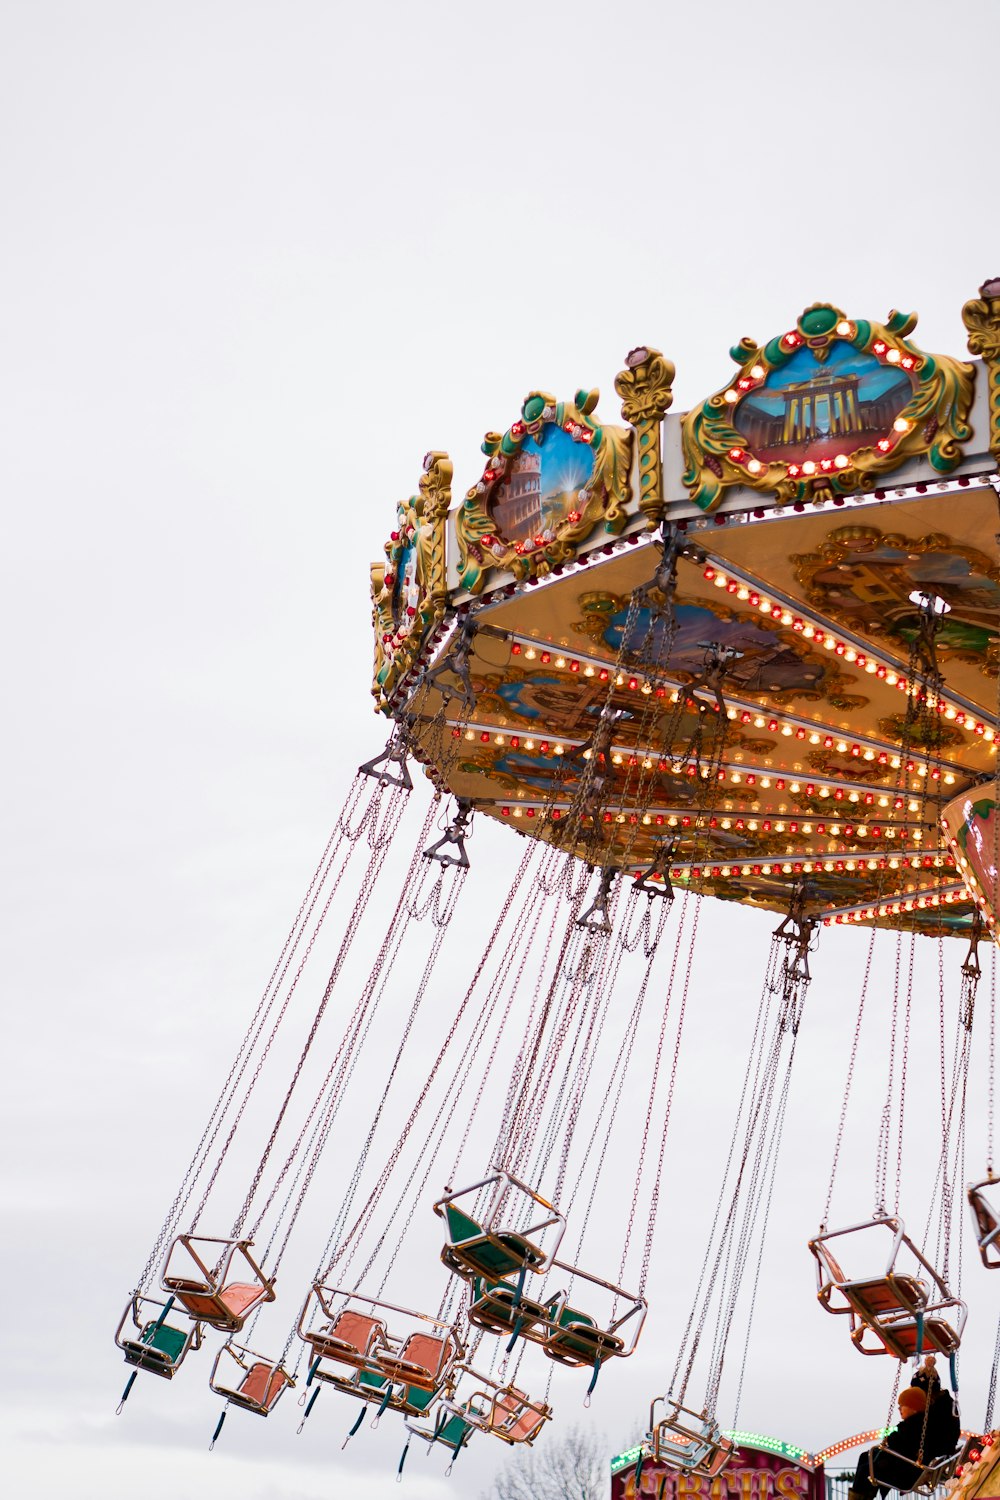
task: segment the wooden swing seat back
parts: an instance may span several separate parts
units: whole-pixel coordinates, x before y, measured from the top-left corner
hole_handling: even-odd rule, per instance
[[[972,1210],[975,1227],[977,1246],[983,1265],[988,1269],[1000,1269],[1000,1217],[986,1195],[986,1189],[1000,1188],[1000,1182],[990,1176],[982,1181],[970,1186],[967,1191],[968,1201]]]
[[[531,1445],[552,1415],[552,1408],[546,1403],[533,1401],[523,1392],[511,1386],[496,1393],[492,1402],[489,1417],[488,1431],[510,1445]]]
[[[250,1313],[264,1303],[274,1301],[273,1280],[266,1277],[249,1252],[251,1240],[230,1240],[184,1234],[176,1237],[168,1251],[160,1283],[163,1290],[174,1296],[192,1318],[226,1332],[239,1332]],[[223,1247],[211,1268],[196,1247],[210,1245]],[[251,1276],[251,1280],[242,1281],[232,1274],[234,1261]],[[178,1274],[176,1260],[181,1261],[184,1274]]]
[[[294,1387],[296,1380],[277,1362],[256,1356],[244,1349],[236,1353],[227,1345],[220,1350],[210,1381],[211,1388],[230,1403],[265,1418],[274,1407],[285,1390]],[[236,1361],[239,1373],[231,1382],[218,1375],[220,1360],[228,1349]]]
[[[115,1336],[115,1342],[123,1352],[126,1362],[134,1367],[167,1379],[171,1379],[189,1350],[201,1346],[201,1326],[196,1321],[186,1329],[178,1329],[164,1320],[172,1304],[136,1294],[125,1310]],[[151,1315],[154,1309],[160,1309],[156,1317]]]
[[[367,1367],[373,1352],[387,1342],[386,1325],[382,1319],[346,1307],[329,1323],[303,1334],[303,1338],[311,1347],[315,1358],[324,1358],[357,1368]]]
[[[512,1384],[501,1384],[493,1377],[480,1374],[469,1365],[455,1364],[452,1374],[455,1384],[460,1387],[466,1379],[475,1387],[460,1405],[452,1395],[445,1396],[441,1407],[453,1417],[459,1417],[467,1427],[499,1438],[510,1445],[531,1444],[551,1417],[552,1409],[547,1403],[534,1400]]]
[[[387,1379],[421,1391],[436,1393],[445,1382],[458,1353],[455,1341],[449,1336],[439,1336],[418,1331],[407,1337],[397,1353],[388,1346],[376,1348],[372,1356],[379,1370]]]

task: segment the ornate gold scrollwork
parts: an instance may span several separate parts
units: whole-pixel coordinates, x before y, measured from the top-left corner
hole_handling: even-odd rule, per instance
[[[705,511],[715,508],[728,487],[738,486],[770,494],[779,505],[873,489],[880,475],[915,457],[925,458],[939,474],[953,471],[972,432],[968,422],[973,396],[973,366],[955,359],[925,353],[908,340],[917,316],[892,310],[885,324],[848,318],[832,304],[816,304],[805,310],[794,327],[763,346],[745,338],[730,351],[739,371],[730,383],[683,416],[684,481],[694,502]],[[863,403],[858,390],[860,358],[862,370],[906,373],[912,386],[906,404],[886,410],[878,395]],[[789,380],[784,368],[807,352],[819,365],[835,363],[837,350],[853,352],[854,366],[843,379],[830,372]],[[759,409],[761,399],[784,401],[784,414]],[[828,443],[813,457],[810,445],[824,432]],[[747,416],[757,402],[759,414],[746,433]],[[842,448],[828,442],[835,430],[845,438]],[[825,409],[828,428],[823,428],[819,409]],[[850,446],[861,434],[862,446]],[[850,390],[833,391],[848,383]]]
[[[635,429],[639,461],[640,492],[639,504],[651,530],[659,525],[664,515],[661,438],[661,420],[673,401],[674,365],[657,350],[641,346],[629,352],[626,358],[626,368],[617,375],[614,382],[616,391],[622,399],[622,416]]]
[[[386,712],[394,689],[413,665],[431,628],[443,618],[448,604],[446,561],[446,523],[450,504],[453,467],[446,453],[433,451],[426,455],[417,495],[398,503],[396,527],[385,547],[386,561],[371,564],[371,585],[375,639],[375,667],[372,691],[378,708]]]
[[[532,391],[523,403],[519,420],[504,434],[488,432],[482,446],[487,459],[482,477],[468,492],[455,517],[460,586],[473,594],[481,593],[490,572],[508,571],[519,579],[540,577],[575,557],[580,544],[601,521],[609,534],[619,535],[628,520],[632,433],[624,428],[599,426],[592,418],[599,392],[580,390],[572,402],[558,402],[548,392]],[[535,516],[539,530],[519,537],[506,537],[493,509],[523,466],[534,466],[531,481],[541,503],[541,463],[539,454],[553,429],[561,430],[571,442],[592,455],[589,475],[569,509],[546,518],[529,500],[526,508]]]
[[[989,448],[994,458],[1000,463],[1000,278],[991,278],[982,285],[979,297],[966,303],[962,311],[963,321],[969,333],[968,344],[969,352],[983,359],[988,373],[990,425]]]

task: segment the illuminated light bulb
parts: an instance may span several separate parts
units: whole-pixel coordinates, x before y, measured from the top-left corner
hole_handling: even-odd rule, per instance
[[[714,579],[714,585],[718,588],[725,588],[727,583],[725,575],[721,574],[717,574]]]
[[[728,818],[724,818],[721,822],[721,826],[724,831],[730,830],[732,826],[732,820]]]
[[[554,747],[553,752],[555,755],[560,756],[564,754],[564,747],[560,744],[556,744]]]
[[[738,393],[734,388],[730,388],[725,391],[724,396],[725,401],[730,404],[734,404],[738,399]]]
[[[593,677],[595,674],[595,670],[592,665],[588,664],[584,669],[584,675],[587,677]]]
[[[949,773],[944,774],[944,780],[945,784],[950,785],[954,784],[955,780],[954,774]]]
[[[750,474],[759,474],[764,466],[762,464],[757,458],[751,458],[747,464],[747,469]]]
[[[811,460],[807,460],[802,465],[803,474],[812,475],[816,473],[816,463]]]
[[[760,784],[762,788],[767,789],[771,787],[772,783],[769,777],[763,776],[761,780]]]
[[[893,422],[893,427],[895,431],[902,433],[909,431],[910,427],[910,423],[905,418],[898,418]]]
[[[809,742],[814,745],[821,743],[820,742],[820,735],[813,731],[809,736]]]
[[[733,772],[730,777],[730,781],[734,784],[739,784],[742,779],[740,772]]]
[[[831,636],[825,636],[822,643],[827,650],[834,650],[836,643],[835,639]]]
[[[781,734],[786,737],[791,737],[793,733],[792,726],[786,723],[781,727]]]
[[[556,659],[555,664],[557,668],[565,668],[566,664],[566,659],[559,655]]]
[[[888,685],[893,686],[897,685],[900,680],[897,674],[891,670],[887,670],[885,679]]]
[[[863,753],[863,757],[865,760],[870,762],[875,760],[876,754],[874,750],[869,747]]]
[[[505,744],[505,738],[503,734],[496,734],[494,737],[494,741],[497,745],[501,745],[501,746]]]
[[[592,749],[588,749],[583,752],[583,758],[588,761],[592,759],[593,753]]]
[[[465,734],[465,738],[468,742],[474,740],[475,736],[474,731],[468,729]]]
[[[749,598],[749,589],[744,586],[739,586],[736,596],[738,600],[744,601]]]
[[[623,756],[619,753],[616,752],[612,757],[613,764],[617,765],[621,765],[623,762]]]
[[[786,610],[781,613],[781,623],[787,625],[792,623],[793,617],[789,611]]]
[[[532,660],[536,658],[537,653],[534,647],[528,647],[524,654],[525,654],[526,659]]]
[[[789,786],[789,790],[794,794],[800,793],[801,788],[799,783],[792,781]]]
[[[871,660],[867,660],[865,667],[865,671],[870,674],[875,674],[878,670],[875,662]]]
[[[886,356],[887,361],[891,363],[899,363],[901,358],[901,354],[899,350],[894,348],[890,348],[887,353]]]
[[[764,367],[756,363],[751,369],[750,373],[753,378],[757,380],[763,379],[765,374]]]
[[[642,821],[643,825],[649,826],[653,821],[651,817],[648,813],[643,815]]]
[[[841,320],[836,326],[836,331],[839,335],[847,337],[851,335],[852,331],[852,325],[845,320]]]
[[[529,750],[535,750],[535,742],[532,738],[525,739],[525,748]]]
[[[678,818],[674,815],[670,815],[667,820],[667,826],[672,827],[676,827],[678,822]]]
[[[772,606],[770,601],[762,598],[759,602],[758,607],[760,613],[765,614],[770,614]]]

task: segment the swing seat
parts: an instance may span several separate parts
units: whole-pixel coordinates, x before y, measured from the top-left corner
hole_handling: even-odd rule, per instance
[[[359,1368],[365,1366],[373,1349],[386,1342],[386,1326],[383,1320],[344,1308],[331,1323],[316,1330],[309,1331],[305,1336],[316,1358],[327,1358]]]
[[[911,1466],[917,1471],[913,1483],[904,1489],[894,1486],[899,1494],[931,1494],[952,1479],[966,1452],[967,1443],[964,1437],[953,1452],[921,1463],[908,1455],[901,1455],[886,1447],[876,1448],[869,1451],[868,1460],[869,1475],[873,1483],[878,1481],[875,1471],[875,1457],[879,1452]]]
[[[505,1281],[490,1282],[478,1277],[473,1284],[471,1300],[467,1315],[470,1323],[498,1336],[510,1335],[516,1327],[520,1337],[542,1343],[547,1335],[544,1325],[554,1317],[557,1305],[555,1301],[545,1304],[524,1296],[517,1297],[517,1287]]]
[[[545,1403],[535,1403],[523,1392],[514,1387],[509,1387],[495,1395],[489,1417],[488,1431],[510,1445],[525,1444],[530,1446],[552,1415],[552,1408]]]
[[[390,1381],[399,1382],[415,1390],[435,1393],[441,1386],[457,1354],[456,1343],[450,1338],[417,1332],[409,1335],[397,1353],[388,1348],[377,1350],[373,1357],[380,1370]]]
[[[261,1304],[275,1300],[273,1280],[266,1277],[249,1252],[250,1240],[231,1240],[183,1234],[175,1239],[167,1253],[160,1283],[163,1290],[176,1298],[193,1318],[225,1332],[239,1332],[250,1313]],[[242,1262],[241,1269],[253,1273],[252,1282],[229,1277],[234,1261]],[[204,1246],[222,1246],[214,1267],[209,1267],[210,1253],[200,1250]]]
[[[230,1341],[221,1347],[214,1363],[209,1382],[210,1388],[228,1402],[258,1415],[266,1417],[285,1389],[295,1385],[295,1379],[283,1367],[281,1362],[263,1357],[247,1347],[234,1344]]]
[[[538,1270],[544,1265],[545,1257],[540,1248],[525,1237],[513,1231],[505,1230],[486,1232],[481,1225],[449,1202],[444,1206],[450,1241],[442,1251],[442,1260],[449,1270],[465,1279],[481,1276],[496,1280],[518,1273],[521,1269]]]
[[[201,1328],[197,1323],[185,1329],[178,1329],[164,1320],[171,1305],[137,1294],[124,1312],[114,1340],[123,1353],[126,1362],[134,1367],[168,1379],[172,1378],[190,1348],[199,1348],[201,1343]],[[142,1304],[161,1309],[156,1317],[147,1317],[142,1310]],[[131,1315],[132,1329],[127,1333],[124,1328]]]
[[[417,1428],[413,1429],[418,1435],[432,1442],[437,1442],[457,1453],[464,1447],[475,1429],[459,1412],[450,1413],[442,1411],[441,1415],[443,1419],[431,1433]]]
[[[595,1366],[607,1359],[622,1354],[625,1346],[623,1340],[612,1331],[600,1328],[590,1315],[564,1304],[559,1313],[556,1325],[543,1341],[543,1351],[549,1358],[568,1366]]]
[[[251,1366],[237,1389],[227,1393],[231,1402],[265,1417],[277,1402],[284,1390],[294,1384],[292,1378],[279,1366],[275,1366],[265,1361],[257,1361]]]
[[[860,1324],[851,1331],[851,1341],[864,1355],[890,1354],[902,1361],[912,1360],[922,1353],[936,1353],[949,1358],[960,1347],[961,1333],[942,1317],[924,1316],[921,1329],[917,1319],[882,1320],[875,1324]],[[865,1343],[865,1335],[869,1331],[879,1343],[876,1347]]]
[[[188,1334],[169,1325],[149,1322],[142,1330],[137,1341],[127,1340],[123,1345],[126,1361],[138,1367],[171,1377],[186,1350]]]
[[[968,1187],[967,1196],[973,1215],[978,1250],[983,1264],[988,1269],[1000,1269],[1000,1220],[994,1207],[985,1196],[985,1189],[998,1187],[996,1180],[991,1177]]]
[[[457,1191],[450,1191],[433,1205],[435,1212],[446,1221],[448,1241],[441,1254],[447,1269],[467,1280],[480,1274],[494,1281],[526,1269],[544,1273],[552,1263],[565,1231],[565,1218],[559,1210],[504,1168],[494,1167],[488,1177]],[[476,1219],[459,1207],[458,1200],[477,1197],[485,1188],[494,1190],[485,1209]],[[520,1229],[509,1228],[511,1221],[520,1224]]]
[[[930,1291],[927,1281],[911,1276],[894,1274],[863,1281],[844,1282],[840,1289],[859,1318],[873,1327],[880,1326],[884,1320],[907,1315],[913,1318],[927,1307]]]
[[[713,1479],[723,1472],[735,1450],[735,1443],[723,1435],[716,1422],[704,1413],[697,1413],[683,1406],[671,1396],[655,1398],[651,1406],[649,1442],[654,1460],[678,1471],[698,1474]],[[669,1408],[668,1415],[656,1422],[656,1409],[661,1403]]]

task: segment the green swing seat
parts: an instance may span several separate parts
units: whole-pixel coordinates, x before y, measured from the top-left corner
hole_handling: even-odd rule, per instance
[[[478,1222],[449,1202],[443,1206],[450,1240],[442,1252],[442,1259],[447,1268],[468,1280],[472,1276],[481,1276],[496,1280],[516,1273],[525,1268],[535,1269],[544,1263],[544,1253],[522,1235],[506,1230],[486,1232]]]
[[[123,1350],[126,1362],[138,1368],[170,1378],[186,1350],[189,1336],[186,1332],[157,1321],[150,1321],[144,1325],[137,1339],[123,1341]]]
[[[564,1304],[559,1313],[556,1325],[544,1340],[543,1348],[546,1355],[556,1361],[574,1367],[586,1366],[595,1367],[608,1358],[622,1354],[625,1342],[615,1334],[598,1326],[593,1318],[579,1310]]]
[[[547,1305],[517,1292],[517,1286],[503,1280],[493,1281],[478,1276],[472,1283],[472,1296],[467,1316],[470,1323],[498,1336],[507,1336],[514,1332],[531,1341],[543,1342],[546,1335],[544,1326],[554,1318],[558,1303],[556,1298]]]
[[[161,1302],[154,1298],[136,1294],[124,1312],[114,1340],[124,1355],[125,1361],[136,1369],[146,1371],[168,1379],[172,1378],[190,1348],[199,1348],[201,1343],[201,1330],[198,1324],[181,1329],[165,1321],[173,1305],[173,1299]],[[148,1316],[152,1308],[159,1309],[157,1316]]]

